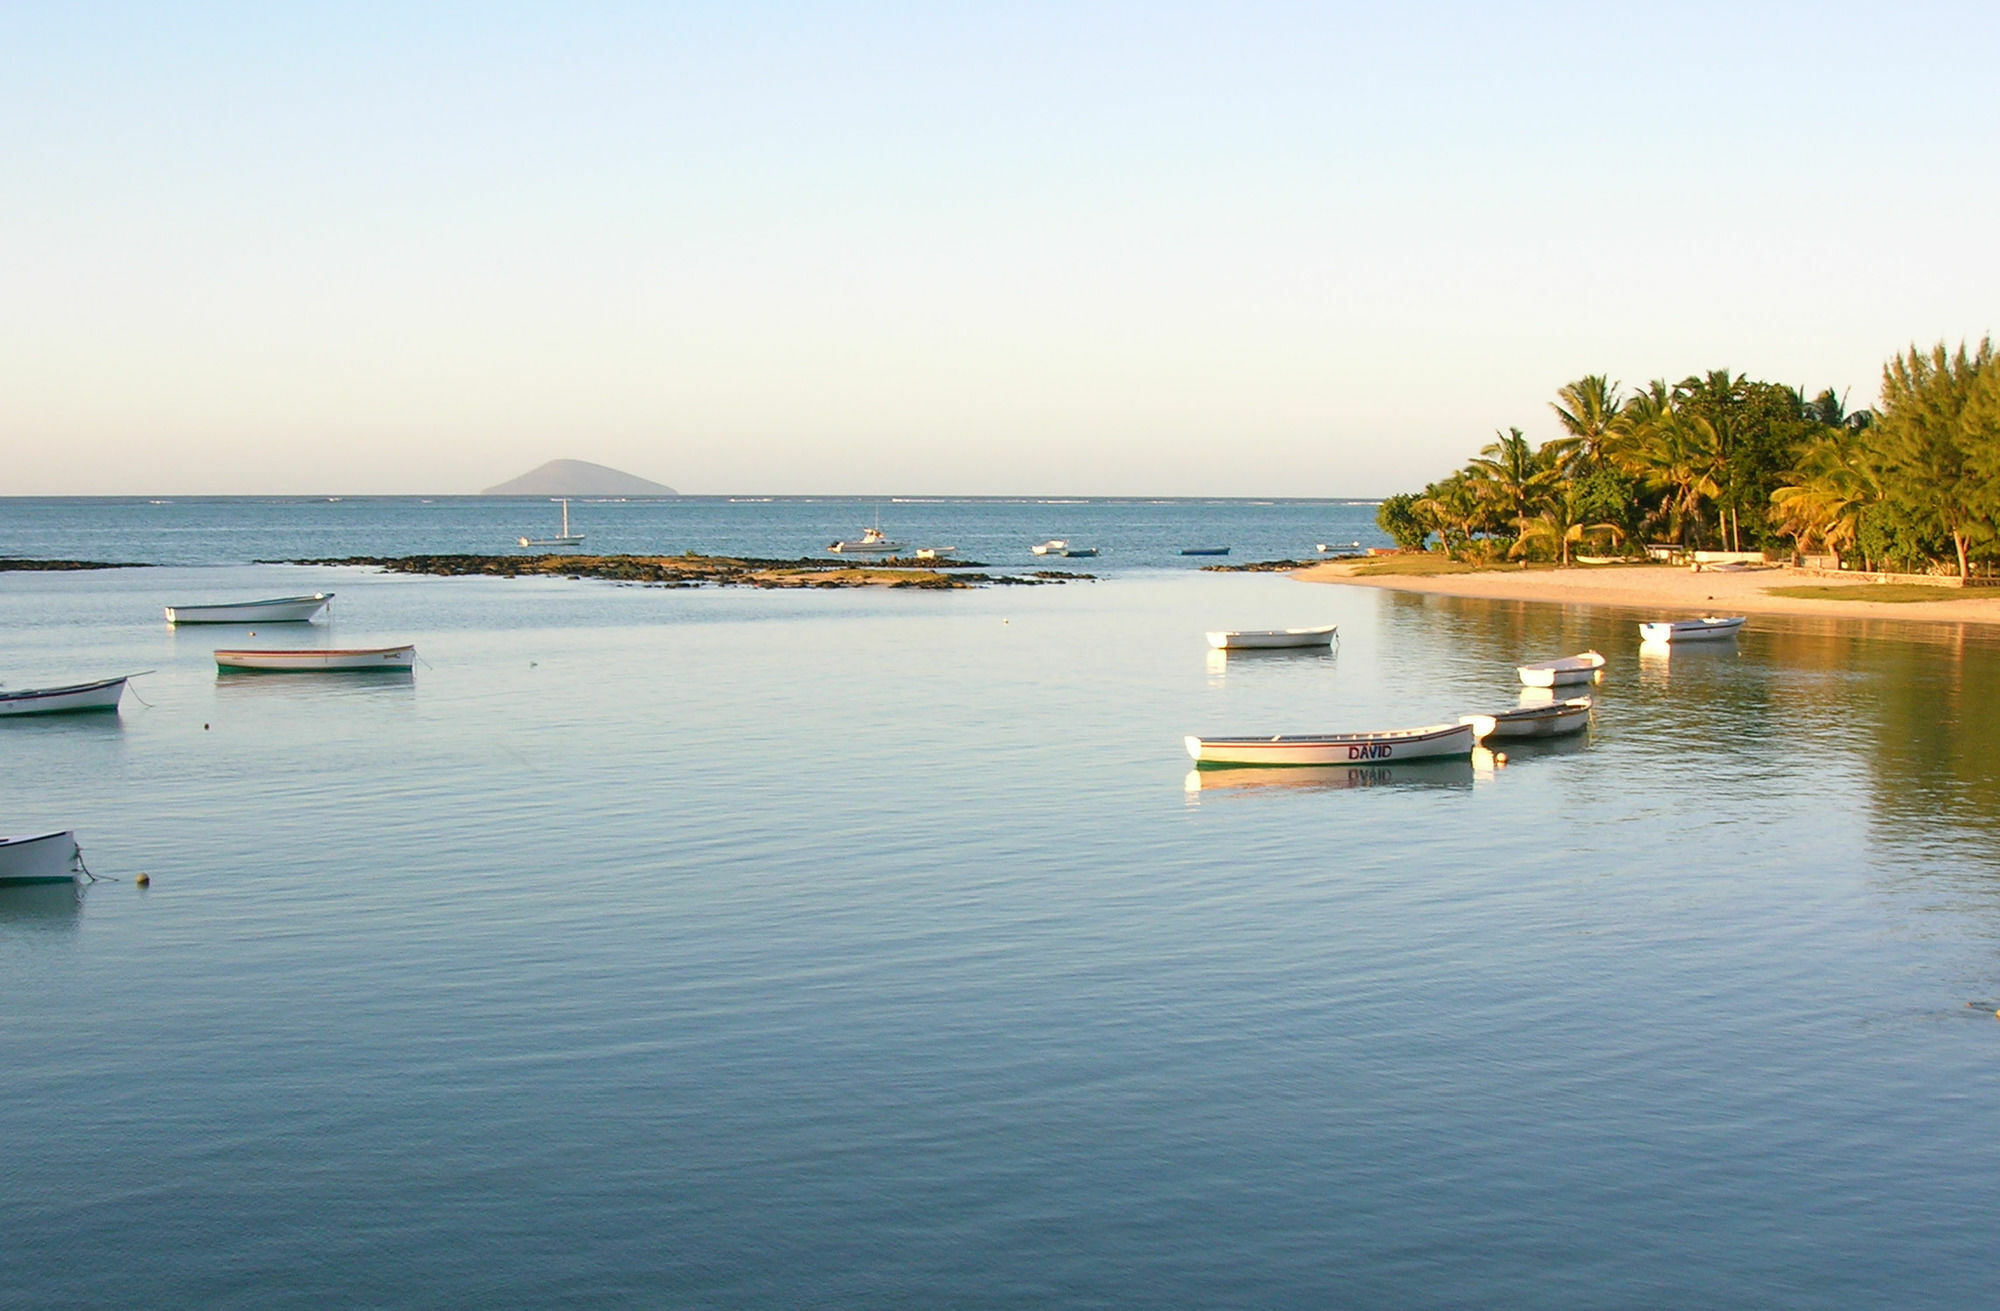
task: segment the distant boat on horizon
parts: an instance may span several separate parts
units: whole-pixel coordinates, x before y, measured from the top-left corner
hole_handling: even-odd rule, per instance
[[[559,535],[546,539],[532,539],[524,535],[518,539],[520,547],[567,547],[579,545],[584,541],[584,535],[571,532],[569,518],[569,498],[558,498],[561,504],[561,531]]]

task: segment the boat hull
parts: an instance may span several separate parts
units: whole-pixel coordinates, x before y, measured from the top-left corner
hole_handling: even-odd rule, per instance
[[[218,605],[168,606],[164,608],[167,621],[171,624],[233,624],[291,622],[308,622],[332,599],[332,593],[307,596]]]
[[[74,882],[80,867],[80,853],[72,831],[63,831],[46,834],[0,838],[0,885],[17,885]]]
[[[537,547],[568,548],[580,546],[585,539],[581,534],[565,537],[556,537],[548,539],[534,539],[523,537],[517,539],[520,547],[533,548]]]
[[[1525,686],[1546,688],[1576,685],[1592,681],[1604,667],[1606,660],[1598,653],[1590,651],[1575,656],[1518,666],[1517,675]]]
[[[219,669],[264,672],[338,672],[405,671],[413,667],[415,655],[414,645],[388,648],[295,650],[215,650],[214,655]]]
[[[1337,634],[1337,625],[1279,630],[1212,631],[1205,634],[1211,648],[1221,650],[1268,649],[1328,646]]]
[[[1234,737],[1208,738],[1189,736],[1183,741],[1197,768],[1319,766],[1357,764],[1468,756],[1493,724],[1489,716],[1473,716],[1458,724],[1385,732],[1307,735],[1278,735],[1266,738]]]
[[[128,675],[92,683],[45,689],[28,689],[12,692],[0,691],[0,717],[117,710]]]
[[[1695,620],[1643,623],[1639,625],[1642,642],[1655,644],[1710,640],[1724,640],[1735,636],[1745,622],[1745,616],[1722,618],[1711,617]]]
[[[1184,548],[1179,551],[1182,556],[1228,556],[1231,548],[1223,547],[1221,548]]]
[[[1488,739],[1521,739],[1565,736],[1581,732],[1588,726],[1592,703],[1588,697],[1492,714],[1494,727],[1488,735]]]

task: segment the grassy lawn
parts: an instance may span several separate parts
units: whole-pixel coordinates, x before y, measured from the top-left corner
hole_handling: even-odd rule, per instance
[[[1967,599],[1972,594],[1963,589],[1916,584],[1868,584],[1836,585],[1804,585],[1766,588],[1768,595],[1800,599],[1894,603],[1917,603]]]
[[[1454,560],[1438,554],[1414,555],[1388,557],[1355,566],[1351,573],[1357,577],[1420,576],[1433,576],[1487,571],[1498,566],[1481,566]],[[1518,566],[1504,566],[1512,570],[1518,570]]]

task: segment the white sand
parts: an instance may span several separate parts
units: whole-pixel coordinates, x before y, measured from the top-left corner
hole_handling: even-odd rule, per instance
[[[1667,619],[1716,614],[1777,614],[1826,616],[1927,623],[2000,624],[2000,589],[1938,588],[1940,600],[1906,603],[1790,598],[1770,595],[1767,588],[1822,585],[1850,588],[1863,596],[1875,583],[1810,576],[1778,568],[1694,572],[1686,567],[1659,565],[1578,566],[1567,568],[1420,576],[1355,577],[1352,562],[1330,562],[1301,569],[1290,576],[1309,582],[1336,583],[1452,596],[1645,610]]]

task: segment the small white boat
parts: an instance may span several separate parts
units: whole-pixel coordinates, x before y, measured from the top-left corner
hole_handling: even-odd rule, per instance
[[[843,540],[830,543],[826,551],[837,554],[870,555],[884,556],[895,554],[903,548],[904,543],[890,540],[877,526],[865,529],[862,538],[855,541]]]
[[[1746,616],[1729,617],[1705,617],[1698,619],[1641,623],[1639,628],[1642,641],[1648,643],[1668,643],[1698,640],[1716,640],[1734,637],[1746,620]]]
[[[921,560],[935,560],[948,559],[957,555],[958,548],[953,546],[919,548],[915,551],[914,558]]]
[[[1064,555],[1068,553],[1069,545],[1067,541],[1060,539],[1052,539],[1043,543],[1035,545],[1030,548],[1031,552],[1036,555]]]
[[[1227,630],[1206,632],[1206,638],[1211,648],[1221,650],[1301,648],[1329,646],[1337,634],[1337,625],[1274,630]]]
[[[1456,724],[1377,732],[1289,735],[1262,737],[1185,737],[1185,748],[1198,767],[1241,766],[1313,766],[1374,763],[1432,758],[1469,756],[1480,740],[1494,729],[1492,716],[1467,716]]]
[[[141,675],[131,674],[89,683],[48,688],[9,691],[0,688],[0,716],[13,716],[94,711],[116,711],[127,679]]]
[[[1590,682],[1606,664],[1605,657],[1593,650],[1588,650],[1577,655],[1517,666],[1517,671],[1521,682],[1526,686],[1542,688]]]
[[[1322,554],[1326,554],[1360,549],[1360,541],[1353,541],[1346,543],[1331,543],[1323,542],[1315,544],[1315,552]]]
[[[407,670],[413,666],[415,655],[414,644],[382,648],[278,650],[272,649],[237,650],[215,650],[214,655],[219,669],[276,672]]]
[[[561,530],[560,534],[554,537],[545,539],[535,539],[525,536],[518,538],[519,545],[523,547],[571,547],[579,545],[584,541],[584,534],[570,532],[568,498],[559,498],[562,507]]]
[[[71,830],[36,835],[0,837],[0,885],[74,882],[81,869],[80,851]]]
[[[1487,736],[1494,738],[1526,738],[1562,736],[1579,732],[1587,727],[1593,702],[1588,696],[1527,706],[1486,716],[1495,724]]]
[[[171,624],[239,624],[285,622],[309,622],[332,598],[332,594],[317,594],[234,603],[166,606],[164,610],[166,619]]]

